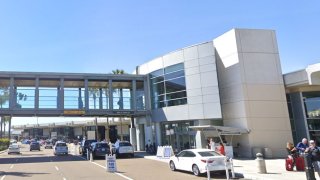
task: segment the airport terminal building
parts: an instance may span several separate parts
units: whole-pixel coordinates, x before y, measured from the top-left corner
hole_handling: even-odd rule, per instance
[[[190,148],[206,148],[208,138],[213,138],[217,142],[222,141],[233,147],[238,156],[245,157],[251,157],[260,148],[272,153],[272,157],[284,157],[287,153],[285,149],[286,142],[296,142],[303,137],[313,138],[319,141],[320,124],[316,122],[320,116],[320,103],[317,102],[320,97],[320,85],[319,66],[314,65],[309,71],[302,70],[294,73],[282,74],[276,36],[273,30],[233,29],[210,41],[194,45],[180,49],[151,60],[137,67],[132,75],[117,75],[75,74],[66,74],[58,75],[53,73],[51,78],[38,73],[28,76],[29,80],[34,80],[35,95],[34,111],[30,112],[39,116],[69,116],[67,115],[90,117],[115,117],[126,119],[120,123],[116,120],[112,125],[115,130],[125,129],[125,137],[139,150],[144,150],[146,143],[150,142],[159,145],[171,145],[175,151]],[[57,100],[50,111],[46,106],[41,112],[41,84],[45,87],[53,85]],[[19,78],[13,73],[0,73],[0,81],[6,79],[6,83],[0,83],[3,86],[11,87],[13,94],[16,83],[22,83],[23,75]],[[69,127],[82,126],[81,130],[77,130],[78,134],[86,135],[86,131],[100,129],[96,126],[86,122],[78,125],[72,124],[64,124]],[[6,107],[0,107],[0,114],[15,116],[15,106],[9,104],[18,101],[12,97]],[[76,91],[75,105],[68,109],[66,97],[68,87]],[[107,121],[99,124],[101,133],[100,137],[110,138],[110,125]],[[23,106],[16,109],[16,115],[29,115],[21,113]],[[92,87],[98,87],[95,96],[92,92]],[[51,84],[45,82],[53,79],[57,82]],[[27,131],[33,127],[21,127]]]

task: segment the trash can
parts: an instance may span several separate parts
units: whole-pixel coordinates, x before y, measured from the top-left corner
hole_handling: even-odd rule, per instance
[[[273,158],[272,154],[272,150],[269,148],[266,147],[262,150],[264,150],[264,154],[263,152],[265,158],[268,159],[269,159]]]

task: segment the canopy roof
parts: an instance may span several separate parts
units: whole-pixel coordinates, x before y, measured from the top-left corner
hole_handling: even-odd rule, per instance
[[[232,127],[222,126],[206,125],[202,125],[204,126],[190,126],[189,128],[202,131],[215,131],[219,132],[220,135],[235,135],[248,134],[249,132],[249,130],[248,129]]]

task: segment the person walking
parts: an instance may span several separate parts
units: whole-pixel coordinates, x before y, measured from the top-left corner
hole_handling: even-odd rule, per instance
[[[319,163],[320,159],[320,147],[316,146],[316,144],[314,140],[310,140],[309,143],[310,145],[307,149],[306,147],[305,153],[308,153],[311,157],[312,166],[313,166],[315,172],[317,172],[319,177],[320,177],[320,161]]]

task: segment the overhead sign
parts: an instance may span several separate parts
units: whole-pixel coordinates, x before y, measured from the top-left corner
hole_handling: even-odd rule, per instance
[[[114,111],[115,114],[124,115],[129,115],[134,113],[131,111]]]
[[[83,110],[64,110],[64,115],[84,115],[85,113],[85,111]]]

